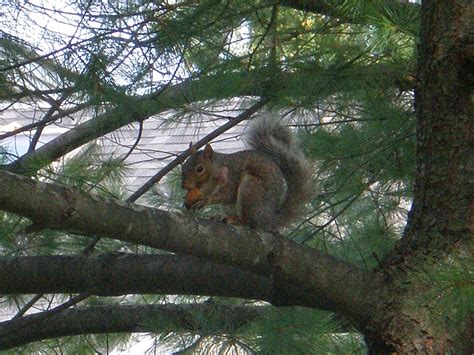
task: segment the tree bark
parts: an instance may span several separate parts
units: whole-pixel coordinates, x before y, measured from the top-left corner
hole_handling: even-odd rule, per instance
[[[98,306],[80,307],[45,316],[41,314],[34,314],[16,320],[0,323],[0,350],[6,350],[40,340],[65,336],[88,334],[155,331],[159,332],[161,326],[165,332],[172,326],[175,331],[183,331],[199,333],[203,329],[202,318],[214,323],[216,329],[222,329],[223,334],[229,329],[236,329],[265,315],[268,307],[264,306],[251,306],[204,304],[184,304],[180,305],[168,304],[166,305]]]
[[[271,301],[273,285],[270,278],[234,268],[209,262],[195,257],[175,255],[139,255],[119,253],[88,256],[44,256],[0,257],[0,294],[63,293],[81,293],[88,292],[95,295],[108,296],[115,296],[127,294],[179,294],[233,297]]]
[[[381,279],[335,258],[273,234],[260,232],[251,229],[230,227],[223,223],[195,218],[191,216],[169,212],[91,195],[79,191],[73,188],[39,182],[22,176],[0,171],[0,209],[18,214],[32,219],[34,223],[41,227],[79,233],[84,235],[107,237],[173,252],[204,258],[215,263],[237,267],[261,275],[271,277],[277,290],[283,290],[273,295],[273,302],[277,304],[287,304],[288,292],[292,292],[292,297],[311,295],[317,301],[320,309],[336,311],[359,323],[365,323],[373,308],[372,299],[372,287],[382,288]]]
[[[391,278],[391,296],[383,301],[383,312],[368,328],[366,334],[373,353],[463,353],[470,342],[458,337],[469,324],[448,327],[442,320],[434,321],[430,301],[423,302],[420,297],[430,291],[435,291],[435,285],[418,282],[413,276],[417,273],[428,273],[443,262],[473,258],[474,252],[473,242],[474,230],[474,112],[473,89],[474,61],[470,52],[473,43],[474,23],[474,3],[470,1],[427,1],[422,4],[422,25],[415,101],[417,117],[417,171],[413,202],[404,236],[383,263],[381,270]]]

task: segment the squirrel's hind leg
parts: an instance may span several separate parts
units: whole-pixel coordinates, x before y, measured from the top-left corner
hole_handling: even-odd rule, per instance
[[[276,231],[276,215],[275,211],[277,210],[280,197],[268,191],[259,178],[245,172],[241,177],[238,190],[236,208],[242,224],[247,225],[253,228],[259,228],[268,231]]]

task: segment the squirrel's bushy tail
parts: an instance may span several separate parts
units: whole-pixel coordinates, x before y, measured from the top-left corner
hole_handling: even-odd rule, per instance
[[[294,219],[303,215],[305,206],[315,194],[315,189],[313,175],[313,167],[309,160],[305,157],[296,137],[287,127],[281,125],[275,117],[265,115],[256,119],[251,125],[246,135],[246,142],[251,148],[260,152],[272,158],[280,167],[287,182],[287,192],[286,197],[277,215],[277,220],[278,226],[285,226],[294,221]]]

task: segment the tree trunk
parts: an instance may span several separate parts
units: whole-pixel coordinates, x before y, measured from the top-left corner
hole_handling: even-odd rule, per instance
[[[474,123],[473,116],[474,58],[473,54],[474,14],[474,3],[470,1],[423,1],[421,34],[415,103],[417,115],[417,176],[412,207],[404,235],[393,252],[384,261],[379,271],[390,279],[390,296],[381,303],[380,309],[381,317],[367,327],[367,337],[372,353],[466,353],[472,353],[472,341],[465,337],[469,327],[469,319],[455,325],[439,318],[434,322],[433,307],[437,300],[422,298],[436,290],[436,285],[424,282],[418,276],[432,272],[442,265],[469,258],[473,256],[474,172]]]

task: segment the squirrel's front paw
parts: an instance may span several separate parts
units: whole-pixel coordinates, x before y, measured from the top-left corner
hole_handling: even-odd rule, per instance
[[[189,190],[186,195],[184,204],[187,210],[188,209],[200,209],[205,206],[205,199],[202,193],[199,188],[194,188],[190,190]]]

